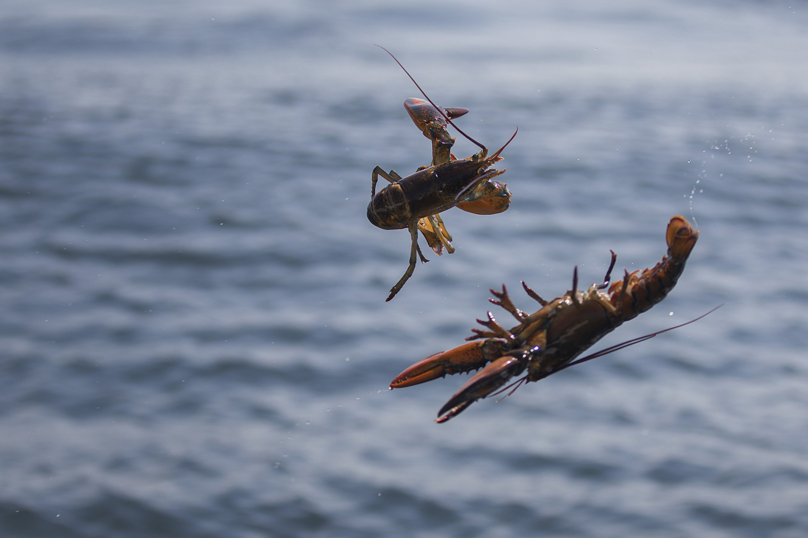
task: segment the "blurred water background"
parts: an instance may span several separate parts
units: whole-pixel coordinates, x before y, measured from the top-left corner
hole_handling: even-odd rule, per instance
[[[341,2],[6,0],[0,10],[0,531],[2,537],[521,537],[525,536],[798,537],[808,530],[808,49],[808,5],[804,2],[556,1]],[[524,279],[545,298],[564,294],[578,264],[583,286],[601,279],[614,249],[619,272],[652,266],[665,254],[664,227],[676,212],[694,222],[702,234],[679,284],[664,302],[602,340],[600,348],[689,320],[724,302],[725,307],[697,323],[520,389],[502,402],[483,400],[444,426],[432,423],[438,409],[467,378],[462,375],[391,393],[387,383],[404,368],[429,354],[459,345],[490,306],[488,288],[508,284],[518,307],[536,309],[518,285]],[[430,161],[430,148],[401,105],[418,91],[377,43],[391,49],[438,103],[472,110],[458,123],[493,151],[520,127],[501,164],[514,198],[508,213],[484,217],[452,210],[443,215],[458,251],[417,266],[413,278],[390,304],[383,301],[407,266],[409,234],[376,229],[365,218],[373,166],[408,174]],[[464,158],[477,149],[459,137],[454,153]]]

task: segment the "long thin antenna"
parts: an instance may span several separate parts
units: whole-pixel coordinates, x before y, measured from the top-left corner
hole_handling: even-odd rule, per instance
[[[724,306],[723,303],[704,314],[694,319],[676,326],[620,343],[577,360],[571,362],[556,369],[553,373],[556,373],[564,369],[605,355],[625,348],[630,346],[650,339],[660,334],[674,330],[696,322]]]
[[[515,137],[518,133],[518,125],[515,132],[512,136],[498,151],[494,153],[491,157],[493,159],[499,156],[502,151],[506,148]]]
[[[473,143],[482,149],[487,151],[487,148],[468,135],[453,123],[449,117],[444,113],[442,109],[433,102],[401,63],[390,51],[380,45],[376,44],[376,46],[388,53],[404,71],[427,100],[457,131]]]

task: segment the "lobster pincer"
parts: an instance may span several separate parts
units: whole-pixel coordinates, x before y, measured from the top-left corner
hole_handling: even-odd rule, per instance
[[[416,98],[405,99],[404,105],[413,122],[432,143],[432,150],[433,156],[431,166],[448,163],[455,158],[451,155],[451,149],[455,141],[448,132],[448,119],[455,119],[464,115],[470,111],[465,108],[438,108],[433,106],[427,101]]]
[[[508,188],[506,183],[502,183],[494,179],[490,179],[479,186],[462,202],[456,205],[457,208],[473,214],[484,215],[489,215],[501,213],[508,209],[511,201],[512,194]]]
[[[412,386],[457,373],[464,373],[484,367],[490,362],[502,356],[510,347],[506,339],[489,339],[488,340],[471,342],[443,352],[436,353],[422,360],[406,369],[391,382],[390,389],[407,387]]]
[[[512,378],[521,374],[528,365],[530,351],[515,351],[507,354],[490,363],[478,372],[463,385],[438,412],[439,418],[435,421],[442,424],[460,413],[473,403],[479,399],[487,397],[499,389]]]

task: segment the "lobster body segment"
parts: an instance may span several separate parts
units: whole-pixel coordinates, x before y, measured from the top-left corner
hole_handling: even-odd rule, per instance
[[[481,152],[469,158],[427,168],[399,180],[386,187],[374,195],[368,206],[368,217],[371,223],[383,229],[402,229],[407,227],[409,221],[445,211],[453,207],[466,198],[479,185],[505,171],[490,169],[501,157],[486,158],[485,152]]]
[[[625,274],[623,280],[609,284],[616,259],[614,252],[603,283],[594,284],[584,291],[578,289],[577,266],[574,272],[572,289],[556,299],[545,301],[523,283],[526,293],[543,306],[530,315],[515,307],[504,285],[501,292],[490,290],[496,298],[489,300],[507,311],[520,323],[508,330],[499,325],[489,311],[487,321],[477,320],[487,330],[471,329],[476,334],[466,339],[473,341],[450,350],[433,355],[409,368],[397,376],[390,385],[390,389],[410,386],[450,374],[482,368],[440,410],[437,422],[444,422],[457,415],[477,400],[494,394],[513,378],[525,373],[515,384],[537,381],[593,356],[575,361],[581,354],[614,329],[663,300],[676,284],[699,235],[685,218],[677,215],[668,222],[666,237],[668,248],[667,255],[652,268]]]

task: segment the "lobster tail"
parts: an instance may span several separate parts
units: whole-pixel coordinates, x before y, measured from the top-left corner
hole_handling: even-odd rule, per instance
[[[666,234],[666,240],[669,248],[668,254],[674,261],[674,263],[680,263],[683,269],[684,264],[688,258],[699,236],[699,232],[694,230],[688,221],[683,216],[675,215],[669,222]]]
[[[619,308],[625,320],[629,320],[646,311],[663,300],[674,287],[683,271],[687,260],[698,239],[699,234],[683,216],[675,215],[670,221],[667,228],[666,237],[668,248],[668,255],[652,269],[646,269],[638,276],[637,271],[625,275],[624,281],[614,283],[610,290],[612,304]]]

